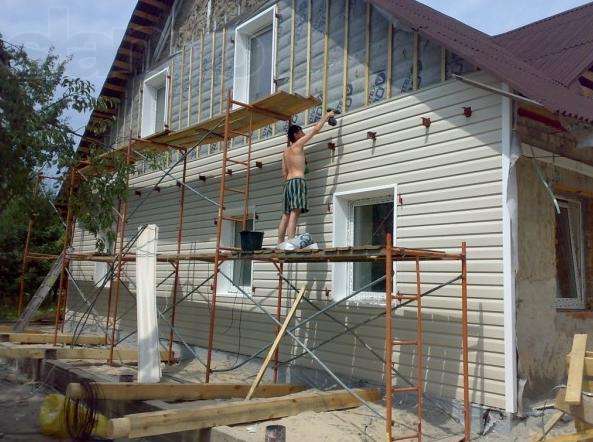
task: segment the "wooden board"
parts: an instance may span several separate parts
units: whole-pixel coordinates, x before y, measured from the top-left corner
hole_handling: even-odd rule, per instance
[[[128,401],[133,400],[163,400],[167,401],[184,400],[227,399],[245,397],[250,388],[249,384],[165,384],[111,383],[96,383],[98,398],[103,399]],[[259,386],[255,391],[255,396],[262,398],[282,396],[299,392],[305,390],[305,387],[283,384],[268,384]],[[85,393],[80,383],[70,383],[67,388],[67,395],[73,399],[82,399]]]
[[[586,431],[570,434],[557,436],[552,438],[544,439],[548,442],[593,442],[593,430],[586,430]]]
[[[253,396],[266,371],[269,364],[285,333],[287,328],[295,313],[304,295],[307,286],[303,286],[300,290],[279,331],[263,362],[257,375],[245,399],[246,401],[250,400]]]
[[[0,342],[8,342],[28,344],[53,344],[54,340],[54,334],[30,333],[0,333]],[[106,340],[104,336],[79,336],[74,339],[72,335],[64,334],[58,334],[57,338],[57,342],[63,344],[71,344],[73,343],[81,345],[106,345]]]
[[[62,252],[53,263],[48,273],[26,306],[21,315],[17,320],[14,326],[14,331],[19,332],[23,332],[47,296],[59,277],[62,267],[64,254]]]
[[[28,345],[14,345],[8,346],[4,345],[0,345],[0,358],[7,358],[56,359],[84,359],[107,360],[109,357],[109,348],[77,348],[55,347]],[[137,349],[129,348],[122,349],[114,348],[114,361],[127,361],[136,362],[138,359],[138,353]],[[164,362],[168,360],[168,356],[166,351],[161,351],[161,358]]]
[[[589,396],[585,395],[582,397],[581,404],[577,405],[571,405],[566,400],[566,388],[560,388],[557,393],[555,403],[556,408],[574,417],[583,421],[588,424],[593,424],[593,398]]]
[[[132,414],[121,418],[110,419],[108,434],[113,439],[122,437],[137,438],[170,433],[266,420],[295,415],[307,411],[319,412],[333,410],[352,408],[360,405],[360,401],[347,391],[340,390],[328,392],[313,392],[275,398],[253,400],[248,402],[242,401],[188,408]],[[368,401],[378,401],[381,396],[378,390],[372,389],[355,389],[356,394]]]
[[[558,410],[547,420],[542,431],[541,431],[532,438],[531,442],[538,442],[544,439],[545,437],[554,427],[561,419],[566,412]]]
[[[573,344],[570,356],[566,394],[565,400],[568,405],[577,405],[581,403],[582,384],[583,380],[587,338],[587,334],[576,334],[573,339]]]

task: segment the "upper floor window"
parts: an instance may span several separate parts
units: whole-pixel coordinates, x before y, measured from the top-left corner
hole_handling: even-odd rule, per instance
[[[168,73],[168,69],[166,68],[151,76],[144,81],[143,89],[142,112],[141,137],[146,137],[166,130],[168,110],[168,83],[167,79]]]
[[[234,99],[245,102],[253,102],[259,100],[272,93],[274,89],[273,84],[274,77],[276,29],[275,18],[275,7],[270,7],[236,28],[235,43],[234,76]]]

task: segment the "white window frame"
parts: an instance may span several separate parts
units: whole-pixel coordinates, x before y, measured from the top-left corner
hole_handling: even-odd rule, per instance
[[[235,100],[247,103],[249,99],[250,70],[251,38],[256,35],[263,29],[272,25],[272,66],[270,91],[274,92],[274,81],[276,74],[276,47],[277,33],[276,6],[274,5],[265,10],[238,26],[235,31],[234,73],[233,88],[233,97]]]
[[[156,88],[151,85],[164,76],[165,90],[165,97],[163,121],[165,130],[168,128],[168,120],[170,83],[169,68],[165,67],[146,78],[143,83],[142,100],[142,111],[140,136],[143,138],[150,136],[156,133]]]
[[[344,247],[353,245],[353,218],[355,206],[377,202],[386,202],[392,199],[394,207],[392,236],[394,245],[396,245],[397,207],[397,184],[384,185],[353,190],[348,190],[335,192],[333,196],[333,216],[332,227],[334,247]],[[336,300],[342,299],[353,293],[353,263],[341,262],[332,264],[332,297]],[[363,302],[371,304],[385,305],[385,294],[377,292],[361,292],[348,301]],[[396,286],[394,273],[394,288]]]
[[[236,245],[232,243],[232,239],[234,239],[234,230],[236,222],[237,221],[223,220],[223,223],[221,233],[221,245],[224,247],[240,247],[240,245]],[[224,277],[219,277],[220,291],[221,295],[244,296],[238,288]],[[221,270],[232,279],[234,271],[235,260],[225,260],[221,265]],[[237,208],[233,209],[225,209],[225,214],[231,217],[242,217],[243,213],[242,209]],[[250,286],[241,286],[242,290],[248,293],[251,292],[253,284],[254,266],[252,260],[250,281],[252,282]],[[256,228],[255,207],[250,207],[248,218],[252,220],[253,229],[255,232]]]
[[[585,247],[586,247],[584,235],[582,205],[579,200],[565,197],[557,198],[559,206],[567,209],[569,214],[569,224],[572,227],[570,220],[572,205],[578,206],[578,228],[577,237],[575,238],[571,227],[571,249],[573,252],[573,266],[576,270],[575,279],[578,293],[576,298],[568,298],[556,297],[554,307],[561,309],[585,309],[585,277],[584,273],[585,253]],[[577,240],[579,244],[577,253]]]

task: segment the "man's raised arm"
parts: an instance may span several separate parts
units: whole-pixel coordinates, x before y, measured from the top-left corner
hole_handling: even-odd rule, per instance
[[[323,117],[301,138],[297,141],[303,146],[308,143],[312,138],[314,136],[320,132],[324,125],[328,120],[330,118],[335,115],[333,111],[328,111],[330,112],[325,113]]]

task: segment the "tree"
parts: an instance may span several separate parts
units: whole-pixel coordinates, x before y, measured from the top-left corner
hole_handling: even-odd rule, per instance
[[[31,59],[23,48],[4,41],[0,34],[0,160],[2,167],[0,174],[0,213],[4,212],[12,199],[19,198],[23,209],[31,212],[34,208],[32,193],[37,174],[42,170],[55,169],[63,176],[61,194],[62,199],[67,194],[68,172],[73,170],[83,157],[75,151],[81,134],[71,127],[66,115],[70,111],[83,112],[113,108],[117,103],[117,99],[95,98],[93,85],[87,81],[66,75],[65,71],[70,58],[62,60],[50,50],[43,60]],[[91,146],[84,159],[92,163],[98,173],[84,179],[76,175],[76,191],[71,202],[76,220],[91,233],[105,231],[112,236],[115,214],[112,207],[118,199],[127,198],[126,178],[133,170],[133,165],[127,164],[121,157],[114,160],[102,156],[107,147],[95,144]],[[111,124],[110,119],[88,125],[94,137],[99,138]]]
[[[0,311],[6,313],[16,306],[17,295],[19,291],[19,279],[23,254],[23,247],[27,233],[29,220],[32,216],[34,227],[30,242],[30,248],[38,253],[59,254],[63,246],[63,227],[51,204],[56,195],[44,191],[35,197],[35,205],[36,209],[32,214],[27,211],[25,206],[30,203],[24,201],[19,195],[8,202],[6,207],[0,215],[0,300],[2,308]],[[50,268],[51,262],[45,261],[29,261],[25,279],[26,292],[31,293],[38,287]]]

